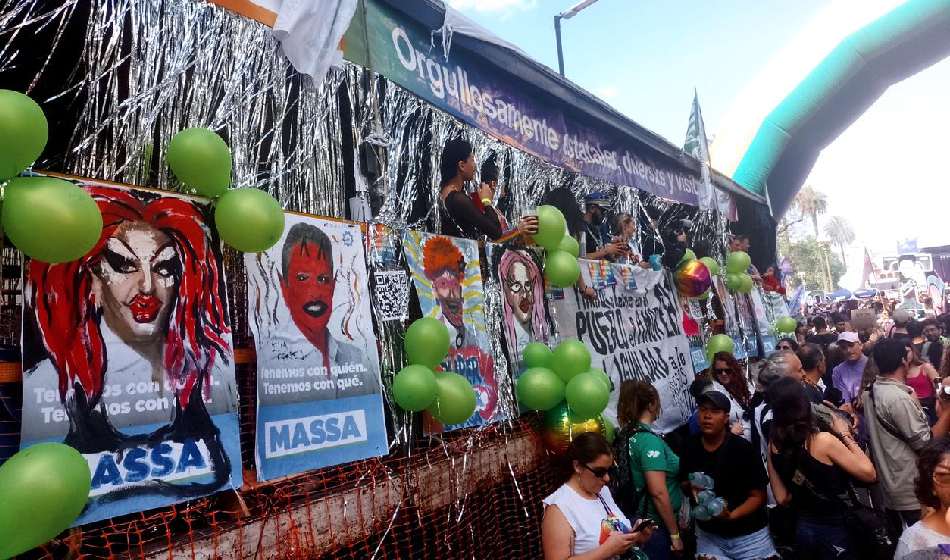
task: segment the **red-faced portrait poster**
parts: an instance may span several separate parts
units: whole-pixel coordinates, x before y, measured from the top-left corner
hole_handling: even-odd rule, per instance
[[[248,278],[248,318],[255,340],[257,355],[257,432],[255,453],[259,480],[264,480],[388,453],[388,444],[383,410],[377,342],[373,329],[363,237],[358,224],[287,214],[282,240],[266,252],[244,255]]]
[[[104,229],[94,249],[77,261],[53,265],[33,260],[25,263],[23,350],[23,411],[21,448],[47,441],[63,442],[77,449],[87,459],[92,476],[90,499],[76,524],[81,524],[182,501],[242,484],[232,344],[220,240],[210,222],[213,209],[207,201],[171,194],[92,183],[84,183],[102,212]]]

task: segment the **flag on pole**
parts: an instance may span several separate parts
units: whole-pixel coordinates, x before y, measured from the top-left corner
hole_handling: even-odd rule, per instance
[[[699,195],[699,207],[706,209],[716,209],[731,221],[736,221],[737,217],[735,203],[730,194],[715,188],[712,182],[710,169],[711,165],[709,153],[708,141],[698,99],[698,92],[694,91],[694,98],[683,150],[698,160],[701,164],[701,191]]]
[[[864,259],[862,275],[861,286],[863,288],[869,288],[872,277],[875,271],[873,263],[866,247],[864,249]]]

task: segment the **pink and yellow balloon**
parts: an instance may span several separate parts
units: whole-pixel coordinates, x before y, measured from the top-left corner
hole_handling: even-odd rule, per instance
[[[675,281],[679,294],[685,297],[691,298],[698,297],[707,291],[713,282],[709,271],[705,264],[699,260],[690,260],[685,262],[679,267],[675,273]]]

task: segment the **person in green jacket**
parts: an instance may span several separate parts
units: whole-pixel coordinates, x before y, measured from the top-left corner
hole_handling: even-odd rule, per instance
[[[650,384],[640,381],[626,381],[621,384],[618,406],[618,423],[630,434],[628,443],[629,461],[633,483],[641,499],[637,514],[655,521],[659,526],[651,538],[642,548],[651,560],[671,558],[671,554],[680,554],[683,550],[683,544],[679,533],[678,512],[684,499],[678,478],[680,459],[654,429],[652,425],[660,415],[661,405],[657,390]]]

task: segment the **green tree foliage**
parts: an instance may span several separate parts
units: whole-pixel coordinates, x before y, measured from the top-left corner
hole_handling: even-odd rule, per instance
[[[805,286],[808,291],[826,290],[826,258],[831,272],[832,286],[836,286],[841,277],[845,274],[846,270],[845,264],[827,242],[818,241],[815,237],[810,235],[800,239],[792,239],[788,236],[779,236],[779,249],[781,254],[788,257],[794,265],[795,274]]]

